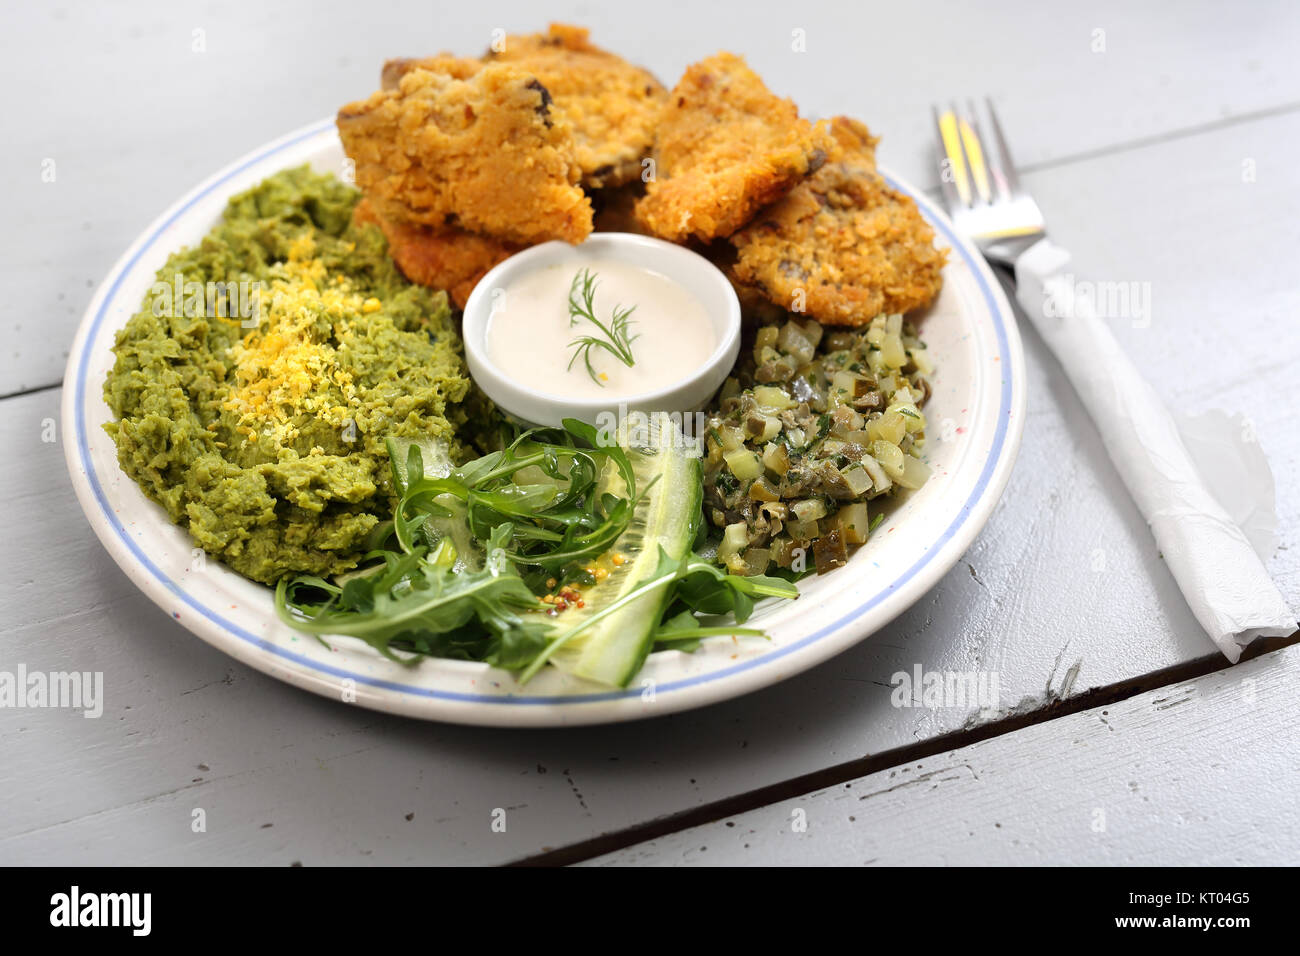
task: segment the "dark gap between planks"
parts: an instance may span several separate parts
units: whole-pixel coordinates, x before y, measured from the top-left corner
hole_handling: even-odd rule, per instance
[[[631,846],[855,780],[880,771],[912,763],[1068,715],[1120,702],[1140,694],[1233,668],[1220,653],[1215,654],[1101,688],[1096,688],[1065,700],[1055,700],[1039,710],[994,721],[969,730],[960,730],[904,747],[860,758],[641,824],[503,864],[510,867],[561,866],[582,862]],[[1243,652],[1240,663],[1300,643],[1300,630],[1287,637],[1258,639]]]

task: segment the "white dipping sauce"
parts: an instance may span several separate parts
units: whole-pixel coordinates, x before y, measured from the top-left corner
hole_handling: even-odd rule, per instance
[[[617,260],[588,257],[567,263],[540,267],[513,280],[502,290],[493,290],[493,305],[486,331],[487,352],[493,363],[516,383],[553,396],[620,400],[672,387],[704,365],[718,345],[713,323],[702,304],[680,284],[662,274]],[[576,274],[588,268],[598,281],[594,298],[596,317],[608,327],[615,308],[635,307],[628,320],[634,366],[626,367],[616,356],[598,346],[588,353],[600,384],[590,376],[581,354],[569,366],[576,347],[569,343],[581,335],[604,336],[596,326],[581,317],[571,326],[568,295]]]

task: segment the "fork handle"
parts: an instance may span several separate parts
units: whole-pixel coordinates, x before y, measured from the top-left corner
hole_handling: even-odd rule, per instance
[[[1015,262],[1016,298],[1060,363],[1098,429],[1113,462],[1154,535],[1164,559],[1199,622],[1232,663],[1238,661],[1242,648],[1258,636],[1286,636],[1296,630],[1296,620],[1248,539],[1208,489],[1185,446],[1172,416],[1093,308],[1090,298],[1077,296],[1073,277],[1065,272],[1070,258],[1067,252],[1044,238],[1021,255]]]

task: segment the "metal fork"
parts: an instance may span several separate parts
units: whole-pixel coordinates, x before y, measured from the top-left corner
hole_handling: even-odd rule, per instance
[[[1231,662],[1237,662],[1242,648],[1257,636],[1291,634],[1296,619],[1270,578],[1259,555],[1207,485],[1181,437],[1174,419],[1121,347],[1105,321],[1094,310],[1092,296],[1081,294],[1096,287],[1078,281],[1067,270],[1070,255],[1047,239],[1043,213],[1021,185],[992,102],[985,100],[992,138],[984,137],[974,103],[967,99],[965,107],[933,108],[942,185],[948,211],[958,231],[968,236],[991,263],[1009,268],[1014,275],[1016,299],[1055,355],[1098,428],[1111,459],[1152,530],[1163,557],[1199,622]],[[1215,449],[1220,458],[1239,454],[1238,424],[1224,415],[1225,426]]]
[[[985,99],[992,138],[987,140],[981,134],[981,127],[974,103],[968,99],[965,110],[954,103],[947,109],[933,108],[939,147],[942,189],[949,214],[958,230],[970,238],[987,258],[1000,265],[1013,266],[1018,257],[1046,234],[1045,220],[1037,204],[1021,185],[997,115],[990,100]]]

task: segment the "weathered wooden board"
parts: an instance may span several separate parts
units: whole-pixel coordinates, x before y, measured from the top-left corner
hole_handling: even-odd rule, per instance
[[[1048,722],[927,759],[622,850],[590,861],[599,865],[1147,865],[1218,866],[1295,864],[1300,858],[1300,823],[1295,812],[1300,781],[1300,714],[1293,704],[1300,687],[1300,647],[1292,646],[1228,670]]]

